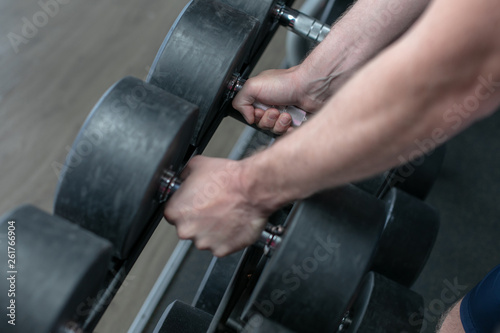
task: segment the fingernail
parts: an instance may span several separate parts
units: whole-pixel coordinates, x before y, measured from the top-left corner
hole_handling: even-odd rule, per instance
[[[269,119],[273,121],[277,120],[279,116],[280,115],[274,114],[276,113],[272,113],[269,115]]]
[[[291,120],[291,118],[287,117],[280,119],[280,121],[281,125],[286,126],[290,124]]]

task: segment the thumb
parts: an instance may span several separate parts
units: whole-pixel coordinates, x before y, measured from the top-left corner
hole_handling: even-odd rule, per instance
[[[242,90],[237,94],[232,103],[233,108],[241,113],[249,125],[254,124],[255,120],[255,108],[252,104],[255,102],[255,98],[249,95],[244,94]]]

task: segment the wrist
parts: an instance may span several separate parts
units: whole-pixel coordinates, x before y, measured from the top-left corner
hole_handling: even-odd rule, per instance
[[[240,172],[238,178],[242,194],[249,203],[264,214],[269,215],[291,201],[293,199],[286,196],[286,191],[280,183],[281,181],[272,166],[267,163],[261,157],[261,153],[239,161]]]
[[[345,60],[340,57],[334,58],[327,61],[323,60],[319,61],[311,54],[301,65],[297,66],[293,74],[297,83],[296,89],[299,93],[300,106],[304,109],[310,112],[318,111],[333,94],[344,84],[352,72],[344,70]]]

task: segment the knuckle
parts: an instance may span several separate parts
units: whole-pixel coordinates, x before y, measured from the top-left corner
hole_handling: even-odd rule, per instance
[[[195,244],[196,248],[202,251],[205,250],[210,250],[210,244],[207,240],[203,239],[197,239],[196,241],[195,239]]]
[[[175,224],[177,220],[176,215],[172,209],[166,208],[164,212],[164,217],[167,222],[171,224],[175,225]]]
[[[189,229],[181,225],[177,227],[177,233],[179,238],[183,240],[187,240],[192,238],[193,235],[192,234]]]
[[[230,254],[230,252],[228,248],[224,246],[220,246],[212,251],[213,255],[219,258],[225,257],[226,256]]]

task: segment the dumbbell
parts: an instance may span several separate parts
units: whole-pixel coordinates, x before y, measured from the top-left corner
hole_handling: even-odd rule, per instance
[[[230,108],[230,101],[241,88],[253,67],[255,60],[261,55],[253,55],[250,50],[255,43],[256,35],[268,30],[262,27],[263,22],[273,22],[277,20],[288,26],[295,22],[295,31],[324,31],[320,36],[325,36],[329,28],[312,19],[275,1],[256,2],[236,0],[225,0],[221,1],[193,1],[183,11],[165,39],[157,55],[148,75],[147,81],[201,107],[199,117],[191,143],[201,152],[229,108],[232,117],[245,122],[241,115]],[[424,164],[416,167],[410,163],[408,167],[399,168],[379,177],[376,181],[362,184],[372,193],[382,194],[394,184],[421,198],[425,198],[436,178],[442,162],[443,151],[439,149],[426,159]],[[293,106],[281,106],[279,111],[291,113],[293,126],[298,126],[309,117],[306,112]],[[255,104],[260,108],[265,110],[270,106]],[[407,169],[416,170],[408,175]],[[317,33],[313,39],[319,39]]]
[[[317,198],[313,197],[296,205],[289,216],[284,231],[274,232],[268,243],[274,252],[268,262],[261,271],[242,261],[228,289],[241,291],[240,283],[248,284],[244,277],[251,275],[256,282],[250,296],[245,301],[245,308],[238,316],[246,320],[256,311],[276,322],[299,332],[307,332],[312,328],[317,332],[330,331],[336,325],[340,325],[343,312],[351,302],[366,272],[375,269],[409,285],[416,279],[427,259],[436,236],[438,220],[435,210],[419,200],[397,189],[393,189],[383,200],[379,200],[353,185],[329,193],[330,201],[323,197],[318,204],[314,202]],[[226,321],[232,316],[235,323],[234,309],[239,307],[231,299],[242,298],[241,294],[225,295],[220,303],[216,320]],[[318,245],[331,244],[333,254],[338,252],[337,257],[323,263],[317,258],[322,252]],[[369,231],[363,221],[375,228],[383,220],[383,231],[366,236]],[[334,240],[321,239],[334,234]],[[319,309],[313,304],[322,304]]]
[[[421,316],[419,310],[423,305],[423,298],[418,294],[392,281],[377,273],[371,272],[365,277],[360,291],[354,303],[345,314],[337,330],[330,332],[345,333],[361,333],[412,332],[417,333],[421,331],[421,324],[415,324]],[[292,333],[296,331],[287,328],[259,314],[254,314],[248,321],[244,328],[243,332],[248,333],[264,333],[271,332]]]
[[[295,33],[314,42],[318,43],[322,41],[330,31],[330,27],[296,10],[289,8],[295,1],[286,1],[268,0],[258,1],[232,0],[220,0],[225,3],[256,18],[259,22],[260,26],[256,42],[256,46],[251,54],[255,54],[267,44],[279,24],[286,27]]]
[[[266,333],[270,332],[277,333],[294,333],[294,331],[287,328],[259,314],[255,314],[249,319],[242,332],[245,333]]]
[[[292,20],[292,10],[281,6],[277,7],[277,2],[267,0],[263,2],[230,0],[216,1],[218,0],[201,1],[193,0],[180,15],[163,42],[151,68],[146,81],[199,106],[199,118],[191,144],[196,147],[203,149],[203,137],[210,136],[226,114],[225,107],[230,108],[230,100],[241,87],[245,78],[249,75],[260,55],[251,53],[261,33],[271,34],[265,27],[269,22],[278,21],[273,13],[281,13],[282,21],[285,16],[293,21],[304,22],[306,16],[297,14],[301,19]],[[291,106],[280,110],[291,114],[295,125],[302,123],[306,116],[305,112]],[[240,114],[232,113],[238,119],[244,121]],[[266,109],[270,107],[259,103],[258,107]],[[301,27],[306,25],[296,25]]]
[[[240,251],[221,258],[213,257],[211,262],[206,271],[203,279],[192,302],[192,306],[200,309],[212,315],[216,313],[217,309],[230,282],[237,268],[244,251]],[[270,255],[276,248],[283,232],[283,226],[293,206],[294,205],[288,205],[273,213],[268,219],[268,223],[265,230],[261,234],[259,239],[254,245],[262,250],[262,254],[266,254]]]
[[[249,61],[250,52],[255,40],[259,25],[257,19],[224,3],[214,0],[195,0],[190,2],[175,22],[160,48],[149,73],[146,81],[186,100],[198,106],[200,110],[195,130],[190,143],[196,147],[200,145],[202,138],[211,127],[216,127],[224,115],[220,111],[228,102],[228,92],[226,87],[235,73],[243,73]]]
[[[228,286],[242,256],[242,252],[238,252],[222,258],[214,257],[206,271],[203,279],[192,302],[192,306],[197,308],[209,314],[214,315]]]
[[[59,217],[50,215],[32,206],[22,206],[0,217],[0,242],[3,246],[0,266],[4,275],[0,282],[2,291],[1,306],[8,313],[0,322],[0,332],[38,332],[42,333],[57,332],[81,332],[84,321],[93,305],[90,301],[95,298],[103,284],[111,258],[112,246],[109,242]]]
[[[186,151],[196,116],[196,107],[155,87],[134,78],[126,78],[119,82],[107,92],[92,112],[78,136],[68,157],[56,195],[55,212],[113,242],[118,257],[124,258],[140,236],[141,232],[158,209],[179,184],[175,179]],[[272,248],[274,236],[270,233],[267,237],[267,246]],[[94,145],[84,144],[90,138],[94,138]]]
[[[180,170],[184,164],[197,117],[197,106],[187,102],[154,86],[132,77],[128,77],[119,81],[108,90],[94,108],[81,129],[66,159],[65,165],[62,171],[55,198],[54,210],[55,214],[81,226],[112,242],[115,249],[115,256],[121,259],[125,258],[150,224],[159,221],[163,215],[161,208],[162,204],[168,197],[174,185],[171,180]]]
[[[177,300],[169,305],[163,314],[153,332],[156,333],[206,333],[212,319],[212,316],[201,310]]]
[[[393,188],[382,198],[386,205],[386,222],[372,266],[372,270],[384,275],[402,285],[409,288],[419,276],[427,261],[433,248],[439,229],[439,216],[437,211],[428,204],[416,198],[397,188]]]
[[[115,256],[122,259],[127,257],[131,249],[141,237],[148,225],[162,217],[162,206],[180,185],[177,176],[189,157],[189,142],[195,126],[198,107],[159,88],[135,78],[128,77],[119,81],[108,90],[94,108],[77,136],[64,165],[56,193],[54,208],[55,214],[79,225],[111,241],[115,248]]]
[[[370,272],[366,277],[364,281],[361,289],[353,305],[345,315],[337,333],[374,333],[397,332],[419,333],[421,330],[421,321],[418,320],[424,315],[419,312],[423,305],[423,300],[422,296],[411,290],[402,286],[383,276],[374,272]]]
[[[215,332],[217,325],[231,325],[239,320],[244,323],[256,312],[296,332],[314,332],[332,331],[337,328],[346,310],[351,303],[365,275],[369,271],[373,254],[385,223],[385,210],[383,202],[353,185],[343,187],[319,193],[295,205],[287,219],[282,235],[273,237],[274,249],[268,260],[266,256],[259,258],[260,251],[249,248],[240,263],[239,267],[227,289],[212,322],[209,332]],[[248,285],[256,285],[250,290],[246,290]]]
[[[385,205],[384,230],[373,255],[374,259],[370,268],[391,278],[406,286],[410,286],[419,275],[425,264],[432,249],[437,234],[439,223],[437,212],[427,204],[418,199],[407,194],[399,189],[393,188],[389,193],[385,195],[381,203]],[[230,258],[214,259],[213,263],[207,271],[205,275],[204,283],[199,287],[198,294],[193,303],[197,307],[214,315],[224,295],[224,289],[229,285],[230,279],[229,274],[233,274],[237,266],[235,262],[241,255],[237,254]],[[283,231],[274,229],[261,234],[260,243],[254,244],[262,248],[263,244],[267,244],[267,252],[275,251],[283,241]],[[239,279],[248,275],[248,272],[240,275]],[[250,272],[252,268],[245,267]]]

